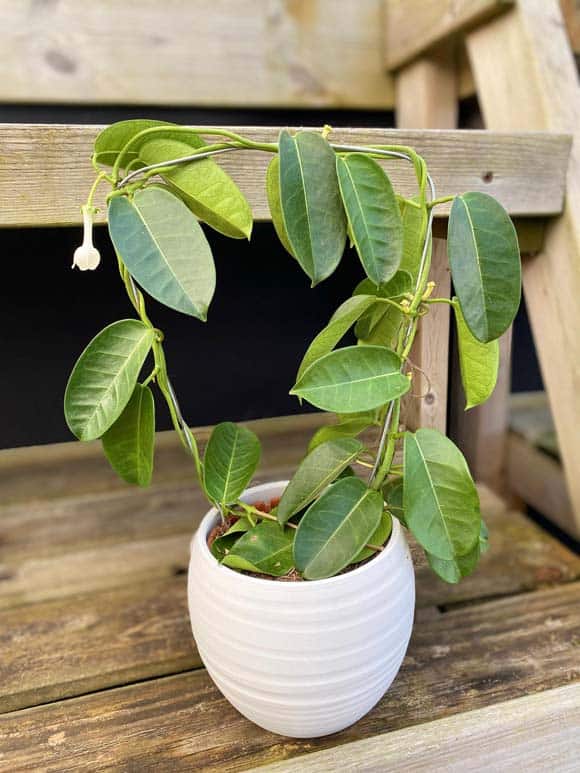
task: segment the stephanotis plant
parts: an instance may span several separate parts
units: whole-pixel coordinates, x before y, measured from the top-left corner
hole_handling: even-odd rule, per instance
[[[92,243],[93,196],[99,184],[108,184],[108,225],[122,280],[137,318],[112,322],[89,343],[72,370],[65,397],[65,415],[71,431],[83,442],[100,438],[108,461],[125,481],[146,486],[152,476],[155,434],[153,385],[167,403],[174,427],[193,461],[201,488],[223,518],[223,528],[210,547],[217,561],[235,570],[280,577],[291,573],[308,581],[330,577],[384,549],[395,517],[421,544],[434,571],[447,582],[456,582],[473,570],[488,541],[475,486],[462,453],[447,437],[433,430],[401,431],[401,399],[413,389],[414,366],[408,358],[420,323],[434,304],[451,304],[456,321],[462,379],[469,409],[487,400],[495,385],[498,366],[498,339],[510,325],[519,306],[521,281],[518,242],[513,224],[499,202],[480,192],[438,198],[424,160],[409,147],[381,145],[359,147],[333,143],[330,131],[281,131],[277,142],[257,142],[223,128],[191,128],[150,120],[131,120],[112,125],[97,135],[93,157],[96,179],[83,210],[85,240],[75,253],[74,264],[83,270],[97,267],[100,258]],[[173,309],[205,322],[217,279],[211,249],[200,222],[232,238],[250,238],[253,218],[246,197],[212,156],[249,150],[271,155],[265,183],[273,223],[280,241],[314,285],[329,277],[342,259],[347,240],[358,255],[365,276],[307,348],[290,394],[336,416],[334,422],[319,428],[280,500],[268,513],[241,499],[260,462],[260,442],[250,429],[227,422],[215,426],[203,455],[182,414],[168,375],[161,332],[147,316],[145,293]],[[457,298],[434,297],[436,288],[429,278],[434,207],[451,200],[447,253]],[[394,159],[412,164],[418,191],[411,199],[397,195],[379,160]],[[352,327],[357,345],[338,346]]]

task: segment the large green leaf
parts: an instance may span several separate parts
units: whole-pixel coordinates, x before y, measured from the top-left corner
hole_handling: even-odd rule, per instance
[[[341,194],[355,247],[367,275],[377,286],[393,277],[401,262],[403,242],[403,226],[398,204],[390,180],[382,168],[371,158],[359,153],[353,153],[336,157],[337,172]]]
[[[393,351],[381,346],[350,346],[331,352],[314,362],[304,373],[290,392],[325,410],[346,414],[369,410],[380,406],[395,398],[402,396],[409,390],[410,382],[400,371],[402,361]]]
[[[285,528],[271,521],[262,521],[237,540],[222,561],[224,565],[241,570],[263,573],[273,576],[284,576],[294,567],[293,548],[293,529]]]
[[[339,191],[335,161],[335,153],[322,136],[312,132],[300,132],[294,136],[284,129],[279,139],[280,173],[280,188],[283,217],[289,242],[293,253],[306,273],[311,278],[313,286],[332,274],[340,261],[344,251],[346,236],[346,219]]]
[[[359,478],[350,477],[339,480],[328,488],[317,501],[312,504],[300,521],[294,542],[294,556],[296,567],[306,579],[321,579],[335,575],[350,563],[362,550],[379,525],[383,509],[383,500],[379,492],[367,488]]]
[[[300,365],[297,375],[297,381],[301,378],[305,371],[317,360],[334,349],[349,329],[372,305],[376,304],[376,295],[356,295],[346,300],[334,313],[326,327],[314,338],[307,350]]]
[[[148,487],[152,478],[155,435],[155,412],[153,395],[149,387],[136,384],[134,391],[124,410],[115,422],[102,437],[103,449],[108,460],[119,476],[129,483]]]
[[[139,150],[144,143],[150,141],[154,136],[173,137],[187,144],[190,153],[192,148],[200,147],[205,143],[197,134],[184,132],[182,127],[175,124],[163,121],[148,119],[131,119],[115,123],[107,127],[98,134],[94,146],[98,163],[113,166],[119,154],[129,141],[145,130],[165,127],[166,131],[146,135],[134,141],[123,158],[122,163],[124,169],[130,162],[133,168],[138,168],[143,163],[135,164],[139,156]]]
[[[102,436],[120,416],[132,395],[138,376],[154,340],[154,331],[139,321],[129,319],[113,323],[100,332],[89,344],[79,358],[73,369],[66,388],[64,404],[67,424],[75,436],[84,441],[93,440]]]
[[[432,429],[420,429],[414,434],[407,432],[405,436],[404,453],[404,511],[407,525],[423,548],[435,557],[447,560],[466,555],[473,549],[479,537],[481,521],[478,495],[464,458],[459,450],[447,437]]]
[[[352,414],[348,415],[335,424],[325,425],[319,428],[311,438],[308,449],[310,452],[323,443],[340,438],[355,437],[372,425],[376,424],[375,411],[366,411],[358,414]]]
[[[204,320],[215,289],[215,268],[209,244],[197,220],[182,201],[168,191],[159,187],[154,186],[137,191],[132,201],[122,195],[112,199],[109,205],[109,230],[114,246],[133,277],[150,295],[171,308]]]
[[[424,240],[428,219],[428,215],[425,207],[414,206],[419,203],[417,199],[403,199],[400,204],[403,227],[403,253],[400,268],[406,271],[411,275],[414,284],[417,280],[424,244]]]
[[[355,335],[360,343],[386,346],[390,348],[395,346],[398,332],[403,319],[403,314],[396,308],[390,305],[376,302],[361,317],[356,324]],[[412,277],[407,271],[399,270],[389,281],[374,289],[374,294],[380,298],[399,299],[405,294],[412,291]],[[372,292],[372,282],[368,279],[362,281],[355,289],[353,296]]]
[[[448,252],[453,282],[466,323],[474,336],[481,342],[488,342],[498,338],[510,327],[519,306],[521,293],[521,270],[519,248],[515,229],[508,215],[500,204],[489,195],[477,192],[456,196],[451,209],[448,228]]]
[[[247,518],[243,517],[237,519],[233,525],[222,535],[218,537],[212,542],[210,550],[212,554],[219,560],[223,559],[240,537],[254,526]]]
[[[302,510],[320,494],[351,462],[355,460],[363,448],[363,444],[358,440],[351,438],[343,438],[326,442],[318,446],[305,457],[294,474],[283,494],[277,509],[277,518],[280,523],[286,523],[293,515]]]
[[[441,559],[426,553],[426,556],[431,567],[440,578],[449,583],[458,583],[462,578],[471,574],[477,565],[480,557],[487,549],[487,528],[482,520],[480,536],[473,549],[463,556],[458,556],[451,560],[447,560]]]
[[[205,474],[204,481],[207,494],[213,501],[223,504],[228,504],[236,501],[241,495],[253,476],[259,463],[261,450],[259,440],[251,430],[230,422],[224,422],[217,425],[212,432],[205,453],[204,462]]]
[[[253,222],[251,209],[246,199],[230,176],[210,157],[175,166],[164,171],[161,176],[172,189],[180,195],[194,214],[220,233],[233,238],[250,238]],[[139,157],[146,165],[155,164],[190,155],[191,147],[184,141],[162,138],[145,142],[139,152]]]
[[[279,156],[275,155],[272,159],[267,169],[266,178],[266,190],[273,226],[280,241],[289,254],[295,257],[290,244],[283,217],[281,201],[280,186],[280,163]]]
[[[378,525],[375,531],[368,540],[368,544],[376,547],[385,545],[392,531],[392,515],[387,511],[383,511]],[[358,555],[357,554],[351,563],[358,563],[367,559],[374,555],[376,551],[369,547],[364,547]]]
[[[485,343],[480,342],[473,336],[464,319],[461,308],[454,298],[454,305],[457,333],[461,377],[466,398],[466,410],[483,403],[490,397],[496,385],[499,366],[499,342],[495,340]]]
[[[389,480],[383,485],[382,491],[386,508],[401,522],[403,526],[407,527],[404,511],[403,493],[404,491],[404,481],[403,477],[398,476]]]

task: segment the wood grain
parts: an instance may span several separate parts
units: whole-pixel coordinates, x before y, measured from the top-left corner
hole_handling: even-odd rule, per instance
[[[491,134],[479,131],[405,131],[370,129],[337,129],[331,133],[331,141],[350,144],[401,144],[411,146],[426,159],[440,196],[473,190],[484,191],[496,197],[512,215],[535,216],[560,213],[563,205],[563,194],[569,149],[569,137],[552,134],[529,133],[517,134]],[[80,223],[80,204],[85,200],[94,177],[90,161],[93,141],[100,128],[95,126],[56,126],[0,124],[0,199],[3,203],[0,213],[0,226],[72,225]],[[264,181],[270,154],[242,151],[221,156],[219,162],[232,175],[248,198],[257,220],[269,220]],[[410,165],[400,161],[385,163],[397,191],[405,195],[415,195],[416,186]],[[257,140],[276,141],[278,128],[234,127],[241,133]],[[448,206],[437,207],[437,213],[443,217],[448,210]],[[104,207],[104,192],[96,200],[97,206]]]
[[[457,72],[454,47],[444,44],[430,56],[423,57],[403,68],[396,75],[396,118],[398,129],[456,129],[458,106]],[[410,357],[415,367],[411,392],[403,399],[402,410],[403,421],[409,428],[430,427],[445,433],[447,419],[449,340],[450,311],[446,303],[430,307],[430,313],[421,321]],[[430,280],[435,282],[435,295],[449,298],[451,284],[446,245],[446,240],[434,237]]]
[[[524,770],[528,772],[554,770],[564,773],[575,773],[580,752],[580,684],[572,684],[537,694],[516,699],[485,708],[446,718],[300,757],[293,763],[303,773],[326,773],[333,770],[355,770],[359,773],[372,773],[383,769],[387,759],[389,771],[398,772],[443,770],[447,773],[479,773],[483,770]],[[254,769],[247,773],[288,773],[287,763],[281,762]]]
[[[203,671],[191,672],[3,715],[0,719],[2,743],[1,770],[11,771],[24,769],[58,771],[76,768],[172,771],[181,770],[232,771],[286,759],[414,725],[562,686],[580,677],[577,653],[580,621],[577,614],[578,584],[431,615],[417,621],[408,654],[398,679],[374,710],[353,727],[333,736],[303,741],[278,737],[263,731],[241,717],[222,697]]]
[[[580,339],[577,334],[580,324],[580,99],[576,65],[570,49],[558,0],[520,0],[515,8],[468,35],[467,45],[486,125],[492,130],[539,129],[574,132],[574,142],[568,171],[566,204],[563,214],[548,226],[543,252],[523,263],[523,281],[527,307],[543,377],[553,414],[574,517],[567,527],[574,535],[580,531],[580,445],[575,428],[580,426],[580,402],[577,397],[580,381]]]
[[[386,67],[390,70],[395,70],[422,54],[438,43],[476,25],[509,8],[514,0],[387,0],[385,20],[386,27],[385,42]]]
[[[67,521],[70,543],[47,545],[54,558],[44,560],[32,559],[12,567],[16,579],[0,581],[0,711],[19,708],[200,666],[199,658],[193,648],[186,604],[186,582],[191,514],[183,520],[181,534],[153,539],[151,521],[143,526],[151,538],[129,542],[132,530],[140,531],[139,520],[128,516],[113,536],[110,525],[118,523],[123,508],[112,506],[91,514],[90,524],[103,520],[103,535],[95,535],[92,551],[78,549],[87,538],[73,525],[84,518],[79,511]],[[580,559],[518,513],[508,511],[500,499],[482,489],[482,506],[491,534],[491,546],[475,574],[455,586],[436,580],[421,551],[413,546],[417,587],[417,606],[422,617],[438,607],[448,609],[459,604],[571,582],[580,577]],[[179,524],[167,506],[157,511],[160,533],[169,528],[167,519],[175,530]],[[35,548],[51,537],[47,530],[38,538]],[[61,542],[67,530],[62,522],[59,527]],[[23,528],[30,533],[37,529],[27,523]],[[195,515],[203,513],[204,506],[198,507]]]
[[[333,0],[273,0],[257,4],[252,0],[199,0],[195,2],[143,0],[138,4],[104,0],[92,5],[65,0],[56,3],[27,0],[16,3],[4,0],[0,4],[0,43],[3,53],[0,63],[0,99],[4,102],[38,102],[149,105],[177,105],[261,107],[340,107],[385,109],[393,103],[393,85],[382,64],[382,0],[351,0],[341,3],[340,22],[335,22],[336,7]]]

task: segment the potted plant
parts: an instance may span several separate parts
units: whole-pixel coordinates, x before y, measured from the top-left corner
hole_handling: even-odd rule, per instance
[[[411,634],[414,606],[414,574],[404,533],[409,530],[424,550],[435,574],[451,583],[472,572],[487,543],[477,492],[462,454],[448,438],[431,429],[403,430],[400,400],[412,389],[413,366],[408,357],[421,319],[435,303],[450,303],[455,317],[467,409],[486,400],[494,388],[498,366],[498,339],[510,325],[520,302],[520,259],[515,229],[501,205],[488,195],[472,193],[438,199],[423,159],[407,146],[345,146],[330,142],[329,131],[281,131],[278,142],[257,142],[223,128],[190,128],[146,119],[116,123],[97,135],[93,157],[96,179],[83,210],[86,236],[73,261],[80,269],[95,268],[100,259],[92,243],[93,197],[98,184],[108,183],[108,228],[135,318],[113,322],[90,342],[73,369],[65,394],[65,414],[70,429],[82,441],[100,438],[111,465],[126,481],[144,486],[151,480],[155,434],[153,385],[168,404],[172,421],[211,506],[192,541],[188,588],[191,623],[200,655],[221,692],[244,714],[268,730],[301,738],[339,731],[365,714],[381,697],[398,672]],[[292,479],[248,488],[260,461],[260,442],[250,429],[227,422],[215,426],[203,455],[182,414],[168,375],[161,332],[147,315],[145,294],[176,310],[205,322],[216,280],[210,245],[199,222],[233,238],[250,238],[253,216],[244,195],[212,156],[249,149],[271,155],[265,182],[272,219],[281,242],[315,286],[336,270],[348,239],[366,275],[307,348],[290,393],[337,418],[317,431]],[[447,250],[457,298],[436,297],[429,277],[434,207],[451,199]],[[397,195],[379,161],[387,157],[412,164],[418,191],[411,199]],[[338,345],[353,328],[357,345]]]

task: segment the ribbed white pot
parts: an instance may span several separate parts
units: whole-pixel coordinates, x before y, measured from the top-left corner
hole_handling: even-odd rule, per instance
[[[261,727],[289,737],[316,737],[339,731],[359,720],[379,701],[398,673],[411,635],[415,597],[414,572],[408,547],[400,524],[395,518],[390,540],[379,556],[353,571],[329,579],[307,582],[284,582],[265,580],[243,575],[217,563],[207,547],[207,536],[219,516],[214,508],[207,513],[192,541],[188,583],[188,601],[193,634],[202,660],[220,691],[241,713]],[[250,503],[280,496],[288,482],[282,481],[249,488],[242,499]]]

